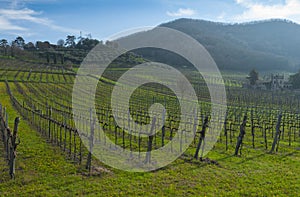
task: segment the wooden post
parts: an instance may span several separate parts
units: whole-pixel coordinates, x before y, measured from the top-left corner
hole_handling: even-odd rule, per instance
[[[267,151],[268,147],[267,135],[267,131],[268,127],[267,129],[265,125],[264,132],[264,138],[265,148]]]
[[[161,138],[162,148],[164,145],[165,131],[165,119],[166,111],[164,108],[162,116],[162,140]]]
[[[276,145],[277,144],[279,143],[281,132],[280,127],[282,116],[281,112],[278,117],[278,120],[276,126],[276,131],[273,142],[271,151],[270,151],[271,153],[274,152]]]
[[[19,144],[20,144],[20,140],[17,141],[18,123],[19,125],[20,119],[18,116],[15,120],[14,125],[13,136],[12,134],[11,139],[10,156],[9,164],[10,168],[9,173],[12,179],[16,178],[15,177],[15,169],[16,153],[16,149]]]
[[[59,145],[61,149],[62,146],[62,130],[63,126],[64,125],[60,124],[59,131],[59,137],[60,135],[59,140]]]
[[[194,110],[194,122],[193,127],[194,141],[193,139],[195,145],[196,142],[196,135],[198,123],[198,117],[196,116],[198,116],[196,108]],[[171,126],[170,129],[171,131]]]
[[[64,153],[66,151],[67,141],[67,124],[66,117],[64,117],[64,126],[63,124],[64,128],[64,149],[63,147]]]
[[[203,123],[201,132],[199,138],[199,140],[196,150],[194,157],[196,159],[198,159],[199,152],[201,147],[202,142],[204,142],[205,138],[206,129],[208,126],[208,117],[207,115]],[[202,150],[204,150],[203,148]],[[204,147],[204,144],[203,145]]]
[[[153,133],[155,126],[156,121],[156,117],[153,117],[152,122],[151,129],[149,135],[148,146],[146,156],[145,163],[150,163],[151,161],[151,153],[152,149],[153,137]]]
[[[80,144],[79,145],[79,164],[83,163],[82,162],[82,141],[83,140],[79,139]]]
[[[254,120],[253,109],[252,107],[251,114],[251,127],[252,141],[252,145],[254,149],[255,147],[255,129]]]
[[[224,124],[224,132],[225,138],[226,148],[226,152],[228,149],[228,135],[227,126],[227,122],[228,112],[226,112]]]
[[[76,142],[76,135],[78,134],[78,130],[74,130],[76,131],[73,131],[73,139],[74,143],[73,141],[74,145],[73,158],[76,163],[76,155],[77,151]]]
[[[52,110],[51,105],[48,110],[48,135],[49,141],[51,138],[51,118]]]
[[[132,152],[132,141],[131,126],[131,122],[130,124],[131,120],[130,122],[131,118],[130,110],[129,109],[127,114],[128,120],[128,130],[129,136],[128,134],[129,140],[130,152]]]
[[[91,131],[89,139],[90,146],[89,148],[89,152],[87,160],[86,169],[88,169],[89,173],[91,173],[91,165],[92,155],[94,144],[94,135],[95,127],[95,123],[96,119],[92,120],[92,110],[90,110],[90,128],[91,126],[90,131]]]
[[[243,141],[243,140],[245,133],[245,129],[247,120],[247,116],[245,114],[242,124],[240,126],[240,133],[238,137],[237,143],[235,151],[235,156],[237,156],[239,151],[239,149],[241,154],[241,149]]]

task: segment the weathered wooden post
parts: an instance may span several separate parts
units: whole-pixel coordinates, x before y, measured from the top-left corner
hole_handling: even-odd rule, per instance
[[[95,125],[96,119],[92,120],[92,110],[90,110],[90,130],[91,132],[89,138],[89,143],[90,147],[89,148],[89,152],[87,160],[86,169],[88,169],[90,175],[91,171],[91,165],[92,155],[94,144],[94,139]]]
[[[51,105],[48,110],[48,137],[50,141],[51,139],[51,122],[52,110]]]
[[[198,123],[198,117],[197,110],[195,107],[194,112],[194,121],[193,128],[194,140],[193,141],[195,145],[196,142],[196,135]],[[171,127],[170,128],[171,130]]]
[[[226,112],[224,123],[224,133],[225,137],[226,151],[228,150],[228,135],[227,124],[228,118],[227,120],[228,116],[228,112]]]
[[[77,146],[76,145],[76,137],[78,134],[78,130],[76,129],[77,130],[73,130],[73,138],[74,148],[73,155],[73,159],[76,163]]]
[[[147,151],[145,161],[145,163],[150,163],[151,161],[151,154],[152,148],[153,138],[153,134],[155,126],[156,121],[156,117],[153,117],[152,122],[151,129],[149,135]]]
[[[205,138],[206,130],[207,126],[208,128],[208,116],[206,116],[202,126],[202,128],[199,138],[199,140],[196,150],[194,157],[196,159],[198,159],[199,152],[201,147],[202,142],[204,143]],[[204,145],[203,143],[203,147],[202,150],[204,150]]]
[[[67,127],[66,114],[63,119],[64,134],[64,143],[63,148],[64,152],[66,152],[67,138]]]
[[[240,133],[238,137],[237,143],[235,151],[235,156],[237,156],[239,151],[239,149],[241,154],[243,140],[245,133],[245,129],[247,120],[247,116],[245,114],[242,124],[240,126]]]
[[[9,173],[12,179],[16,178],[15,177],[15,169],[16,153],[16,149],[17,147],[20,143],[20,141],[17,136],[19,121],[20,123],[20,119],[18,116],[15,120],[14,125],[13,135],[9,137],[11,137],[10,155],[9,165],[10,167]],[[18,138],[18,142],[17,140]]]
[[[255,129],[254,120],[253,107],[251,110],[251,127],[252,141],[252,145],[254,149],[255,147]]]
[[[162,140],[161,138],[162,148],[164,145],[165,131],[165,119],[166,111],[164,108],[162,116]]]
[[[268,127],[267,128],[265,124],[264,133],[264,138],[265,148],[267,151],[268,147],[267,135],[267,131]]]
[[[280,144],[279,143],[281,132],[280,127],[282,116],[281,112],[278,117],[278,120],[276,126],[276,131],[273,142],[271,151],[270,151],[271,153],[274,152],[276,145],[276,144]]]
[[[128,122],[128,131],[129,135],[128,136],[129,140],[130,152],[132,151],[132,141],[131,126],[131,116],[130,111],[129,109],[127,114]]]

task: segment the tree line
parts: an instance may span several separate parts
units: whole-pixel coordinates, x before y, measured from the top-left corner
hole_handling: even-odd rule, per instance
[[[56,49],[59,48],[74,48],[81,49],[90,50],[98,44],[103,42],[96,39],[92,39],[91,37],[83,37],[81,36],[77,38],[73,35],[68,35],[65,40],[63,39],[59,39],[56,44],[52,44],[48,41],[36,41],[36,43],[30,42],[26,43],[23,37],[19,36],[14,40],[10,42],[6,39],[4,39],[4,38],[0,40],[0,47],[2,51],[5,55],[8,55],[9,49],[13,48],[17,48],[23,50],[30,50],[28,51],[35,50],[44,50],[52,48]]]
[[[93,38],[89,35],[88,37],[79,36],[77,39],[75,35],[69,35],[64,39],[59,39],[55,45],[47,41],[26,42],[24,38],[21,36],[16,37],[14,40],[10,41],[4,38],[0,40],[0,56],[13,57],[20,57],[30,59],[37,59],[41,60],[42,59],[48,63],[52,63],[56,64],[59,63],[64,64],[65,60],[70,61],[76,64],[81,62],[88,52],[98,44],[103,44],[103,42]],[[110,43],[108,40],[105,44],[109,45]]]

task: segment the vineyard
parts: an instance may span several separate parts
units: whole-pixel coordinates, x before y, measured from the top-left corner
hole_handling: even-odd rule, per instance
[[[76,75],[76,69],[66,68],[62,65],[45,65],[17,60],[3,60],[0,65],[0,78],[14,107],[31,126],[50,144],[58,148],[65,156],[70,161],[75,165],[81,166],[81,171],[87,170],[88,175],[93,175],[96,166],[106,166],[92,156],[93,146],[108,139],[114,142],[115,146],[119,146],[128,151],[140,153],[141,160],[150,162],[149,154],[145,156],[144,152],[158,149],[169,143],[172,143],[173,138],[180,138],[180,150],[185,143],[187,134],[194,133],[194,141],[174,165],[182,165],[180,161],[190,163],[196,167],[208,164],[223,165],[222,160],[235,154],[241,156],[236,159],[246,160],[253,154],[269,154],[269,157],[280,157],[279,155],[299,153],[300,143],[300,108],[299,104],[300,96],[291,92],[277,92],[241,89],[242,82],[230,77],[224,77],[228,104],[224,122],[220,124],[212,124],[209,120],[217,121],[212,116],[211,112],[210,95],[202,78],[193,70],[187,70],[183,71],[192,84],[197,93],[199,104],[199,110],[195,111],[194,116],[188,118],[183,130],[179,130],[180,115],[180,105],[176,96],[167,88],[154,83],[144,85],[136,90],[130,99],[130,108],[127,113],[119,109],[116,117],[124,122],[125,127],[120,127],[115,121],[110,104],[112,92],[117,80],[126,70],[117,64],[108,69],[98,83],[95,99],[96,114],[99,120],[93,119],[87,115],[92,110],[82,107],[82,116],[74,116],[72,110],[72,95],[73,85]],[[220,130],[218,141],[211,153],[204,152],[205,138],[213,129]],[[158,115],[156,121],[150,122],[148,110],[153,103],[161,103],[167,110]],[[154,134],[152,138],[141,135],[140,128],[135,125],[147,125],[145,133],[151,130],[157,130],[162,123],[162,128]],[[223,81],[211,75],[210,80],[215,86]],[[89,141],[89,147],[84,146],[82,140]],[[95,76],[84,76],[87,81],[91,80]],[[100,129],[104,130],[105,136],[101,135]],[[83,94],[89,94],[89,90],[87,89]],[[115,149],[110,145],[107,149]],[[79,122],[79,125],[75,126],[75,122]],[[82,100],[79,106],[86,101]],[[240,142],[240,146],[236,145]]]

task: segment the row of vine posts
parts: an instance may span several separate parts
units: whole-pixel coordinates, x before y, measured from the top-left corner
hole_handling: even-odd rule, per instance
[[[74,163],[81,165],[86,158],[86,163],[85,167],[91,174],[92,158],[92,150],[94,141],[93,130],[89,136],[84,136],[84,134],[79,134],[78,130],[74,128],[70,122],[71,118],[69,120],[66,118],[62,121],[55,119],[52,114],[56,109],[50,107],[45,111],[44,111],[26,106],[24,102],[22,103],[14,96],[7,81],[6,82],[7,91],[9,95],[13,105],[19,112],[25,120],[26,120],[40,132],[43,136],[47,138],[49,142],[61,148],[61,150],[67,154],[68,158],[74,161]],[[81,137],[85,137],[90,139],[90,147],[86,150],[82,142]],[[93,129],[95,122],[91,121],[84,122],[88,125],[90,123],[89,128]]]
[[[39,110],[34,104],[34,102],[24,103],[20,103],[13,95],[7,82],[6,82],[8,94],[10,95],[13,104],[22,115],[26,119],[43,135],[53,144],[59,146],[75,163],[82,164],[83,160],[86,160],[86,168],[91,172],[92,151],[94,147],[94,143],[100,140],[106,140],[105,136],[95,136],[100,127],[114,135],[116,146],[120,139],[124,149],[129,146],[132,152],[132,141],[137,139],[130,136],[126,136],[124,130],[116,125],[111,119],[107,112],[103,112],[101,116],[106,116],[106,121],[103,122],[103,126],[97,124],[97,121],[87,117],[72,117],[71,112],[62,111],[47,105],[46,109],[40,106]],[[292,131],[294,131],[294,140],[296,140],[296,131],[300,129],[300,120],[297,114],[293,123],[286,119],[282,120],[284,114],[287,118],[286,112],[272,112],[271,117],[265,122],[261,122],[258,117],[253,117],[257,110],[255,107],[245,113],[237,114],[237,110],[231,111],[231,114],[227,113],[224,124],[224,132],[219,139],[222,143],[222,136],[225,136],[226,144],[226,151],[228,148],[228,140],[232,144],[235,133],[239,131],[235,148],[235,155],[242,154],[243,141],[246,134],[246,127],[251,127],[252,145],[255,149],[255,139],[258,134],[256,129],[260,129],[262,137],[263,135],[266,150],[268,148],[267,135],[267,131],[271,132],[273,140],[271,152],[278,151],[280,139],[284,139],[284,128],[288,128],[289,146],[291,146],[292,138]],[[194,133],[200,136],[197,140],[195,135],[194,144],[196,147],[194,158],[202,160],[206,134],[210,117],[203,114],[201,123],[193,127]],[[150,136],[146,143],[147,145],[147,152],[149,152],[146,156],[145,161],[150,163],[152,146],[156,147],[156,135]],[[171,122],[169,126],[164,126],[161,135],[161,145],[163,146],[167,137],[166,130],[170,131],[170,140],[172,140],[172,133],[175,128]],[[74,126],[70,120],[79,118],[83,128],[90,129],[90,131],[80,132]],[[84,147],[81,138],[89,139],[89,146]],[[138,149],[140,153],[141,140],[138,136]],[[156,125],[155,120],[150,127],[152,131]],[[129,138],[129,145],[125,146],[126,139]],[[202,128],[198,133],[197,127]],[[194,125],[191,121],[188,125]],[[174,123],[175,126],[176,121],[171,119]],[[275,116],[279,118],[276,120]],[[246,118],[250,115],[250,118]],[[300,136],[300,132],[297,134]],[[276,121],[277,123],[275,128]]]

